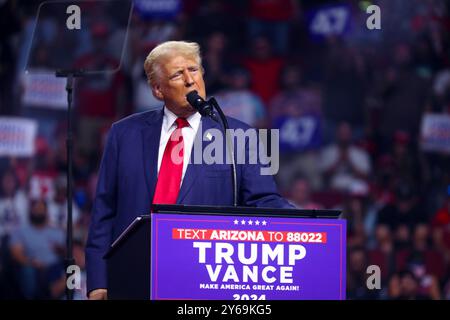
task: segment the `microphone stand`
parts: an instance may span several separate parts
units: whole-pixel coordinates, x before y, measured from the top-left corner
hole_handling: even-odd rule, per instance
[[[72,206],[72,200],[73,196],[72,185],[73,149],[72,111],[72,97],[74,78],[77,77],[81,77],[85,74],[83,70],[56,70],[56,77],[64,77],[67,79],[66,86],[68,107],[67,120],[68,127],[67,132],[66,146],[67,158],[67,222],[66,245],[65,271],[66,277],[66,296],[67,300],[73,300],[74,296],[74,289],[69,288],[68,284],[69,276],[71,276],[67,273],[68,267],[76,263],[73,257],[73,229]]]
[[[236,167],[233,147],[230,136],[228,133],[229,125],[225,115],[214,97],[213,97],[208,100],[209,105],[210,104],[218,111],[224,130],[228,153],[231,158],[232,174],[233,197],[233,206],[236,207],[237,205],[237,188]]]

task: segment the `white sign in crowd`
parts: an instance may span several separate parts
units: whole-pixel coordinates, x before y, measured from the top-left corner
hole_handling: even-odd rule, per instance
[[[37,133],[38,125],[36,121],[28,119],[13,117],[0,117],[0,156],[11,156],[26,157],[33,156],[35,151],[35,138]]]
[[[450,115],[442,114],[427,114],[422,118],[420,143],[422,150],[426,151],[443,153],[450,154]]]
[[[35,74],[29,73],[23,76],[24,93],[22,99],[23,104],[28,107],[42,107],[56,109],[65,109],[67,106],[67,94],[65,89],[66,83],[66,79],[57,77],[53,74]]]

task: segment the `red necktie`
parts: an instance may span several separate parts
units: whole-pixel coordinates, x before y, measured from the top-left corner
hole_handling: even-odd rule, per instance
[[[153,204],[175,204],[177,199],[180,188],[183,168],[184,146],[182,131],[182,128],[190,125],[185,118],[177,118],[176,121],[177,127],[171,135],[166,145],[161,164],[153,200]]]

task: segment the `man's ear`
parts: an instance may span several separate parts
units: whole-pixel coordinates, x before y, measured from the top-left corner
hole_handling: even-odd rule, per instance
[[[162,101],[164,97],[162,91],[161,93],[160,86],[158,85],[151,85],[152,91],[153,94],[156,99],[157,97],[157,99]]]

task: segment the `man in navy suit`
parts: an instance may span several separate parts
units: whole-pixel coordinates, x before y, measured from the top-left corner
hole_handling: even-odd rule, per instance
[[[146,59],[144,66],[153,95],[165,104],[163,110],[151,111],[132,115],[113,124],[109,134],[101,163],[88,240],[86,248],[87,285],[90,299],[106,299],[107,295],[106,263],[103,258],[112,243],[137,216],[150,213],[152,203],[173,203],[193,205],[233,205],[233,194],[231,178],[231,166],[225,162],[208,164],[192,161],[197,139],[201,139],[200,146],[202,150],[211,142],[204,138],[211,129],[220,130],[220,125],[210,118],[201,116],[187,101],[186,94],[195,89],[204,100],[206,96],[199,48],[198,44],[179,41],[169,41],[155,47]],[[238,205],[243,206],[282,208],[293,208],[278,193],[272,175],[261,175],[261,164],[237,164]],[[230,129],[248,130],[249,126],[235,119],[228,118]],[[173,141],[177,142],[181,149],[171,149]],[[251,146],[245,144],[245,151],[249,152]],[[177,155],[177,160],[171,159],[169,155]]]

